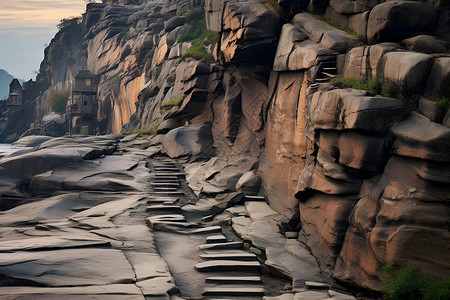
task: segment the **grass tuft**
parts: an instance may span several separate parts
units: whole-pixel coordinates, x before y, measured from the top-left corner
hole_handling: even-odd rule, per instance
[[[447,109],[450,105],[450,100],[448,98],[444,97],[443,97],[437,101],[436,104],[437,106],[443,110],[447,110]]]
[[[180,106],[183,100],[183,98],[179,98],[181,99],[172,99],[168,101],[168,102],[161,105],[160,108],[161,110],[170,108],[174,106]]]
[[[138,134],[141,135],[156,135],[157,133],[158,132],[154,129],[148,129],[150,130],[144,129],[139,129],[131,133],[127,134],[128,135]]]
[[[450,299],[450,277],[447,277],[440,280],[434,278],[418,270],[414,265],[410,264],[403,268],[397,269],[391,264],[383,267],[383,273],[386,277],[383,281],[383,287],[382,291],[384,300],[402,300],[406,299],[415,300],[441,300]]]
[[[379,94],[383,96],[392,98],[396,96],[398,91],[396,85],[392,82],[385,84],[381,84],[378,78],[374,77],[373,79],[366,83],[365,83],[353,78],[338,77],[331,80],[331,83],[336,86],[346,88],[351,88],[359,90],[363,90],[368,91],[375,94]]]

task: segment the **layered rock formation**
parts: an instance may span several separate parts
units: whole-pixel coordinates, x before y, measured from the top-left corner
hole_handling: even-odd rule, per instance
[[[162,145],[167,156],[184,160],[189,186],[211,208],[247,182],[250,192],[259,189],[273,209],[286,217],[285,223],[289,230],[301,233],[299,239],[307,245],[324,271],[338,281],[373,290],[381,289],[382,266],[392,263],[400,267],[412,262],[427,273],[437,277],[448,276],[449,211],[448,202],[450,136],[449,84],[450,80],[449,31],[450,12],[444,0],[425,3],[410,1],[302,1],[298,3],[251,0],[247,1],[106,1],[102,4],[89,4],[82,25],[86,33],[81,47],[72,52],[85,61],[86,67],[100,78],[98,119],[107,133],[128,132],[143,129],[160,133],[151,142]],[[328,82],[337,75],[366,82],[377,78],[379,86],[377,93],[349,88]],[[68,65],[64,74],[51,67],[46,73],[53,87],[57,82],[67,82],[74,69]],[[50,181],[44,177],[37,181],[44,190]],[[43,65],[51,66],[49,53]]]

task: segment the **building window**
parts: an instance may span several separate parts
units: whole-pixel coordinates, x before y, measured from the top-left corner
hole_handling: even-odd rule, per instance
[[[86,86],[89,87],[91,86],[91,79],[90,78],[86,78],[86,79],[85,83],[86,81]]]
[[[87,101],[84,101],[84,105],[87,106]]]

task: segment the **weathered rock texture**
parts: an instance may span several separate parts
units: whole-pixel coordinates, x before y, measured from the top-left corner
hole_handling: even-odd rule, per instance
[[[233,203],[239,202],[246,188],[264,194],[272,208],[286,217],[285,224],[292,231],[297,231],[325,271],[339,281],[374,290],[381,288],[381,267],[392,262],[400,267],[412,262],[425,272],[437,277],[448,276],[449,212],[448,206],[450,110],[444,99],[449,99],[450,65],[448,54],[450,12],[446,0],[427,3],[408,1],[310,0],[292,4],[288,1],[280,1],[282,8],[271,1],[182,1],[106,1],[102,4],[89,4],[82,25],[84,36],[82,45],[53,65],[57,58],[48,50],[39,76],[54,87],[67,85],[76,68],[65,61],[72,55],[81,56],[78,66],[85,66],[100,78],[98,118],[101,122],[101,130],[108,133],[127,132],[144,129],[162,133],[149,141],[168,156],[184,159],[189,187],[201,198],[204,210],[221,210]],[[377,78],[386,97],[369,92],[332,85],[328,80],[340,75],[365,82]],[[192,24],[186,11],[205,8],[200,14],[209,30],[199,39],[177,39],[183,33],[189,33]],[[40,174],[32,181],[32,189],[49,192],[55,184],[56,174]],[[39,163],[29,167],[31,173],[49,155],[58,159],[58,153],[43,148],[41,157],[28,153],[20,154],[27,159],[36,159]],[[120,178],[98,179],[102,186],[134,190],[133,185],[122,186]],[[356,33],[350,34],[332,26],[307,11],[321,14]],[[95,150],[66,153],[78,163],[87,155],[98,154]],[[70,186],[87,189],[92,187],[69,175],[64,181]],[[13,197],[10,186],[20,181],[21,174],[15,174],[2,187]],[[15,161],[13,156],[2,163],[2,168],[14,171]],[[62,35],[48,48],[58,49]],[[36,111],[44,111],[44,104],[38,100]]]

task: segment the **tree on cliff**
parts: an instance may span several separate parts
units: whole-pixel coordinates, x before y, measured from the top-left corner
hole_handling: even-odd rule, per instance
[[[49,95],[47,99],[51,107],[52,111],[59,113],[61,113],[65,111],[69,95],[69,91],[61,91],[51,90]]]
[[[57,26],[57,27],[60,31],[64,30],[65,31],[74,31],[78,28],[82,21],[82,16],[76,16],[74,17],[64,18],[60,20]]]

